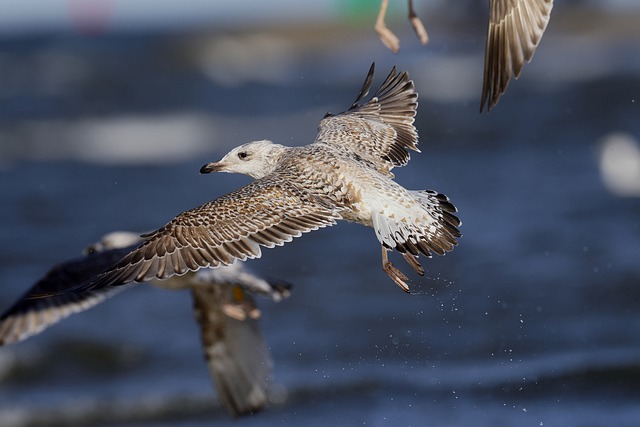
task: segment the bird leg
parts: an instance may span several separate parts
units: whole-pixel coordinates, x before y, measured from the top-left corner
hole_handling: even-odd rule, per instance
[[[407,262],[420,276],[424,276],[425,272],[424,268],[421,266],[417,259],[417,257],[409,253],[403,253],[402,255]]]
[[[392,52],[397,53],[400,46],[399,40],[392,31],[387,28],[384,21],[389,2],[389,0],[382,0],[377,19],[374,28],[384,45],[388,47]]]
[[[382,265],[383,269],[392,280],[405,292],[409,293],[409,287],[406,282],[409,280],[401,271],[394,267],[388,259],[387,249],[382,245]]]
[[[413,5],[413,0],[408,0],[409,15],[409,19],[411,24],[413,28],[422,45],[426,45],[428,43],[429,39],[427,32],[423,24],[420,19],[415,12]]]
[[[244,321],[248,318],[253,319],[257,319],[261,317],[261,312],[258,308],[249,306],[246,304],[234,304],[226,303],[222,305],[222,311],[229,317],[240,321]]]
[[[239,286],[233,286],[232,291],[232,298],[233,302],[224,303],[221,308],[224,313],[229,317],[241,321],[243,321],[249,318],[254,320],[260,318],[261,314],[260,310],[255,305],[251,300],[246,300],[243,289]]]

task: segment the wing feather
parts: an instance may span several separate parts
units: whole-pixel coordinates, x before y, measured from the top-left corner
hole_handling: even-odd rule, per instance
[[[49,327],[72,314],[84,311],[102,302],[124,288],[120,289],[113,288],[75,293],[64,293],[69,289],[84,282],[107,268],[131,250],[132,248],[121,249],[102,252],[62,263],[54,267],[25,293],[22,298],[13,305],[0,317],[0,345],[18,342],[40,333]]]
[[[238,416],[258,411],[266,404],[268,395],[268,383],[272,367],[268,349],[260,332],[257,320],[249,317],[241,320],[230,317],[222,310],[226,304],[237,305],[235,290],[231,283],[221,283],[207,286],[192,286],[191,291],[193,298],[195,315],[200,327],[204,354],[212,379],[216,386],[219,399],[231,415]],[[253,298],[248,293],[242,292],[243,304],[255,306]]]
[[[359,104],[368,94],[373,79],[374,65],[372,65],[359,95],[347,112],[335,115],[328,114],[320,123],[316,143],[328,144],[350,152],[373,163],[380,172],[387,173],[393,168],[405,165],[410,159],[409,150],[417,151],[418,134],[413,124],[417,108],[417,95],[413,82],[406,71],[397,74],[395,66],[372,98],[366,104]]]
[[[165,279],[175,274],[180,275],[206,267],[216,267],[231,264],[237,260],[261,257],[260,246],[271,247],[288,242],[304,233],[334,224],[341,216],[333,205],[309,194],[278,176],[269,176],[251,183],[235,191],[194,209],[182,213],[157,231],[144,235],[145,239],[139,246],[106,271],[72,290],[74,292],[120,285],[133,281],[141,282],[153,279]]]
[[[491,0],[489,21],[485,54],[485,66],[480,111],[486,106],[488,112],[497,104],[498,100],[506,90],[512,74],[517,80],[521,72],[525,62],[530,62],[548,24],[554,0]]]

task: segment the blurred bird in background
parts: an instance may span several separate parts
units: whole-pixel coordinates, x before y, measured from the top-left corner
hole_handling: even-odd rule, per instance
[[[540,41],[549,21],[553,0],[490,0],[490,10],[486,44],[484,72],[480,111],[486,107],[488,112],[497,104],[501,96],[506,90],[511,77],[518,78],[525,62],[530,62]],[[374,27],[384,44],[396,54],[399,50],[399,39],[386,26],[384,22],[389,0],[382,0],[377,19]],[[409,20],[423,46],[428,43],[429,37],[420,19],[415,13],[412,0],[408,0],[409,14]]]
[[[229,414],[234,417],[253,413],[265,406],[268,396],[268,385],[272,368],[269,352],[260,332],[258,321],[261,314],[251,294],[262,294],[277,302],[290,295],[290,284],[278,281],[267,281],[247,271],[240,262],[229,266],[213,269],[204,269],[162,281],[155,280],[150,283],[165,289],[189,289],[194,303],[194,313],[200,328],[205,358],[220,400]],[[101,241],[88,247],[85,251],[85,256],[56,265],[19,300],[0,317],[0,345],[16,343],[40,333],[50,326],[71,315],[89,309],[128,287],[127,286],[75,293],[59,293],[88,279],[104,270],[131,250],[141,239],[137,234],[128,232],[114,232],[104,236]],[[45,298],[32,298],[44,294],[56,294]]]

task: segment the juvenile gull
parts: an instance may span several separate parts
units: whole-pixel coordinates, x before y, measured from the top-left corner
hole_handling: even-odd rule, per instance
[[[554,0],[490,0],[490,9],[486,43],[483,85],[480,109],[481,113],[486,104],[487,112],[498,103],[500,97],[506,90],[511,77],[518,78],[525,62],[530,62],[548,24]],[[394,52],[399,52],[399,40],[385,25],[384,20],[389,0],[382,0],[375,26],[376,31],[385,45]],[[426,44],[429,39],[422,23],[415,13],[412,0],[408,0],[410,21],[422,44]]]
[[[425,273],[417,260],[418,255],[444,254],[457,244],[459,220],[454,214],[456,210],[447,197],[434,191],[409,191],[393,181],[392,168],[405,165],[410,159],[408,150],[417,151],[418,134],[413,124],[417,106],[417,94],[407,72],[396,73],[395,66],[372,99],[361,105],[371,86],[374,69],[372,65],[359,95],[348,111],[337,115],[327,114],[319,126],[319,132],[314,143],[299,147],[286,147],[266,140],[250,142],[233,149],[219,161],[203,165],[201,173],[220,172],[243,173],[256,179],[252,183],[194,209],[182,213],[157,231],[144,235],[145,239],[138,247],[106,271],[75,289],[81,291],[121,285],[134,281],[141,282],[155,278],[162,279],[207,267],[215,267],[261,256],[261,246],[270,248],[288,242],[306,232],[333,225],[340,219],[356,222],[373,228],[382,246],[382,269],[405,291],[409,293],[408,278],[388,262],[387,250],[399,251],[420,275]]]
[[[156,286],[169,289],[188,289],[192,294],[195,316],[200,328],[204,353],[211,377],[217,389],[219,399],[229,414],[234,417],[256,412],[267,403],[268,385],[272,365],[268,350],[260,332],[258,321],[260,313],[251,294],[263,294],[277,301],[289,296],[289,286],[281,282],[268,282],[248,272],[240,262],[224,268],[207,269],[162,281],[151,281]],[[101,241],[89,247],[85,257],[65,262],[54,267],[19,300],[0,317],[0,345],[19,342],[40,332],[72,314],[89,309],[126,287],[114,287],[77,293],[63,293],[59,292],[85,281],[102,271],[133,249],[140,239],[137,234],[125,232],[115,232],[104,236]],[[55,296],[33,299],[29,297],[44,293],[59,293]]]

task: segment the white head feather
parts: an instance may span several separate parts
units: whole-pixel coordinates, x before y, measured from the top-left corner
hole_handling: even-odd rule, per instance
[[[220,161],[209,163],[203,166],[200,171],[202,173],[221,172],[246,174],[256,179],[258,179],[268,175],[274,171],[287,147],[272,142],[268,140],[261,140],[247,143],[235,148],[223,157]]]

